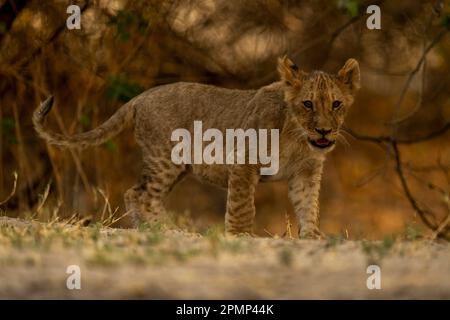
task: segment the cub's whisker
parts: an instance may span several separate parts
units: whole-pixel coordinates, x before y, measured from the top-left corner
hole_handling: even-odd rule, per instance
[[[348,141],[345,136],[344,136],[340,133],[338,133],[337,138],[337,140],[342,142],[346,147],[350,147],[350,143]]]

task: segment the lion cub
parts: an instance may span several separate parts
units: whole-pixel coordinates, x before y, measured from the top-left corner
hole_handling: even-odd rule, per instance
[[[188,173],[228,190],[225,223],[226,232],[232,234],[251,233],[255,212],[254,199],[255,187],[259,182],[287,180],[289,188],[289,196],[298,219],[300,238],[320,238],[318,200],[323,163],[326,153],[334,148],[346,114],[360,85],[360,75],[358,62],[350,58],[336,75],[317,71],[309,73],[301,71],[287,57],[279,59],[278,68],[281,80],[256,90],[236,90],[195,83],[176,83],[152,88],[136,97],[123,106],[109,119],[99,127],[84,133],[68,136],[45,130],[43,123],[53,104],[53,97],[48,99],[34,112],[33,121],[36,130],[48,143],[61,146],[82,148],[91,145],[99,145],[117,134],[128,125],[133,125],[137,142],[143,152],[143,168],[139,182],[125,193],[126,207],[137,221],[154,221],[166,216],[162,201],[175,184]],[[214,128],[223,133],[229,128],[279,130],[279,170],[274,176],[264,176],[260,174],[261,163],[227,164],[199,164],[173,163],[171,155],[175,143],[170,138],[174,130],[184,128],[193,133],[193,121],[201,121],[204,129]]]

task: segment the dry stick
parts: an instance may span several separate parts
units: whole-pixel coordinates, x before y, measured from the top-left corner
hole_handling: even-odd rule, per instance
[[[440,223],[437,229],[433,238],[433,239],[440,234],[445,234],[447,231],[450,222],[450,199],[449,194],[447,191],[440,187],[430,182],[426,183],[431,190],[435,190],[439,192],[443,198],[443,200],[447,206],[449,213],[447,217]]]
[[[413,109],[406,114],[397,118],[393,122],[398,124],[410,118],[421,108],[423,101],[423,96],[425,87],[426,77],[426,59],[423,60],[421,71],[421,84],[419,93],[419,97]],[[425,52],[427,48],[427,39],[426,35],[428,31],[431,26],[433,19],[436,14],[433,6],[429,17],[423,32],[422,55],[426,54]],[[439,0],[435,3],[440,2]]]
[[[422,55],[417,63],[415,68],[411,71],[406,81],[399,98],[396,104],[393,117],[390,137],[393,148],[395,152],[396,160],[398,163],[397,168],[397,172],[402,183],[404,190],[414,208],[420,210],[416,210],[420,217],[424,220],[423,212],[417,205],[416,200],[412,196],[410,192],[405,178],[402,174],[403,174],[401,163],[398,158],[399,156],[397,145],[398,141],[396,137],[397,135],[397,124],[394,119],[397,117],[406,94],[415,75],[420,69],[422,65],[426,60],[426,58],[429,52],[442,38],[448,30],[444,29],[437,35],[423,51]],[[385,157],[389,157],[389,153],[387,152]],[[450,126],[448,122],[446,126]]]
[[[197,66],[201,68],[201,69],[205,69],[205,65],[209,63],[213,65],[223,73],[229,76],[234,76],[233,72],[230,71],[225,64],[221,63],[221,61],[213,57],[208,53],[206,49],[202,47],[194,41],[189,41],[186,32],[185,32],[184,36],[172,28],[173,17],[169,14],[165,14],[162,20],[167,27],[165,31],[170,35],[172,42],[171,46],[166,46],[173,51],[173,47],[176,46],[177,51],[183,52],[185,56],[186,55],[194,56],[197,58],[192,60],[192,62],[196,62]],[[176,9],[179,5],[177,1],[173,1],[168,4],[165,12],[169,13]],[[204,63],[199,62],[199,61],[203,61]]]
[[[113,213],[112,211],[111,217],[104,226],[109,227],[110,227],[115,223],[121,220],[130,214],[131,211],[128,211],[126,212],[122,215],[116,218],[115,217],[115,216],[118,211],[119,207],[116,207],[116,208]]]
[[[204,69],[206,64],[213,65],[217,69],[218,69],[229,77],[235,76],[235,74],[223,63],[219,59],[215,59],[215,58],[208,54],[207,50],[202,48],[201,46],[195,43],[186,40],[183,36],[172,30],[167,31],[170,35],[172,42],[167,48],[174,48],[174,46],[176,50],[179,50],[185,54],[195,57],[192,61],[196,63],[196,65]],[[204,63],[199,62],[204,60]]]
[[[432,239],[430,240],[435,240],[439,235],[444,234],[445,234],[445,230],[450,224],[450,212],[441,224],[440,224],[430,237]],[[450,208],[449,209],[450,211]]]
[[[59,220],[59,218],[58,214],[63,202],[60,200],[58,200],[57,205],[53,207],[52,213],[50,218],[50,222],[55,222]]]
[[[372,181],[377,177],[381,175],[382,173],[386,171],[387,165],[387,158],[386,156],[384,162],[383,160],[383,165],[380,166],[368,174],[363,177],[359,179],[354,183],[354,187],[360,188],[368,184]]]
[[[369,141],[375,143],[390,143],[394,142],[398,144],[413,144],[422,142],[433,139],[445,133],[450,130],[450,121],[441,128],[435,131],[433,131],[421,137],[411,138],[404,138],[402,139],[398,138],[394,138],[391,136],[372,136],[360,134],[355,132],[349,128],[343,128],[344,130],[355,138],[359,140]]]
[[[425,49],[424,49],[422,54],[414,69],[410,72],[406,81],[403,87],[399,98],[396,104],[394,116],[396,118],[405,97],[407,90],[408,90],[415,75],[420,69],[425,61],[426,58],[429,52],[443,37],[449,30],[444,29],[435,36],[435,37]],[[397,120],[393,119],[391,122],[393,126],[392,131],[392,137],[395,137],[397,127],[396,126]]]
[[[276,236],[270,232],[266,229],[264,227],[263,231],[269,235],[269,236],[273,238]]]
[[[450,204],[449,199],[449,193],[441,187],[420,177],[412,172],[411,171],[411,176],[415,178],[418,181],[426,185],[427,185],[430,190],[436,191],[441,195],[446,206],[447,206],[448,209]],[[442,231],[446,228],[447,224],[446,222],[444,226],[443,226],[441,231]],[[445,220],[445,218],[442,223],[438,224],[440,225],[444,224]]]
[[[420,166],[418,165],[412,165],[411,163],[407,162],[406,163],[402,163],[402,167],[403,166],[411,172],[427,172],[440,171],[445,175],[449,174],[445,172],[447,171],[442,172],[443,168],[445,170],[449,170],[450,168],[450,164],[427,165]],[[445,178],[448,180],[448,177]],[[450,181],[449,184],[450,186]]]
[[[66,22],[64,19],[64,21],[59,27],[54,30],[52,35],[40,46],[31,52],[25,59],[21,60],[14,64],[14,66],[18,69],[22,68],[32,61],[34,61],[35,58],[42,53],[43,49],[49,44],[56,40],[61,33],[66,30]],[[85,4],[80,8],[80,15],[83,14],[86,9],[88,9],[89,5],[90,5],[89,0],[86,0]]]
[[[305,52],[324,41],[325,39],[329,38],[329,44],[332,44],[339,35],[350,26],[359,20],[360,16],[352,18],[345,23],[341,26],[337,28],[334,32],[329,35],[323,35],[315,38],[311,41],[306,44],[302,45],[301,49],[295,51],[291,54],[294,57],[298,56]],[[277,72],[274,70],[261,78],[252,82],[251,85],[256,87],[265,84],[273,78]]]
[[[110,203],[108,197],[104,191],[100,188],[97,188],[97,190],[101,195],[105,201],[100,221],[101,222],[103,226],[109,227],[115,223],[119,221],[125,217],[131,212],[129,211],[125,212],[124,214],[116,218],[115,216],[119,208],[118,207],[113,211],[112,211]],[[107,210],[109,215],[106,219],[105,216]]]
[[[365,65],[365,69],[370,71],[372,73],[379,75],[394,77],[404,77],[408,75],[410,71],[410,68],[406,69],[408,70],[394,71],[386,71],[381,68],[376,67],[368,65]]]
[[[100,193],[104,200],[104,206],[102,211],[101,220],[99,220],[103,223],[105,220],[105,214],[107,210],[109,214],[110,219],[112,215],[112,211],[109,200],[107,196],[104,191],[100,188],[97,188],[97,191]]]
[[[447,229],[447,228],[450,224],[450,205],[449,192],[444,190],[443,189],[444,198],[445,202],[446,202],[449,213],[445,219],[443,221],[438,227],[436,231],[432,235],[432,239],[436,239],[437,236],[443,231]],[[445,176],[447,180],[448,185],[450,186],[450,176],[447,169],[443,166],[441,157],[439,157],[438,161],[438,165],[442,171]]]
[[[389,143],[392,147],[395,157],[397,175],[398,175],[402,185],[402,187],[407,198],[413,208],[418,214],[425,225],[436,232],[438,226],[435,221],[430,221],[427,216],[431,216],[435,220],[434,215],[420,207],[410,191],[408,184],[404,175],[398,144],[411,144],[421,142],[432,139],[443,134],[450,129],[450,123],[447,123],[444,127],[428,134],[422,137],[411,139],[396,139],[390,136],[368,136],[360,135],[347,128],[345,130],[357,139],[371,142],[379,144],[380,143]],[[443,229],[439,232],[445,231]]]
[[[382,165],[377,168],[370,173],[369,174],[369,175],[358,180],[354,185],[356,187],[361,187],[369,183],[377,177],[383,174],[388,166],[389,158],[389,156],[385,156],[385,158]],[[378,146],[384,151],[388,154],[389,150],[388,151],[389,146],[385,144],[377,143],[376,145]],[[357,137],[353,134],[352,134],[350,129],[344,127],[342,131],[348,134],[353,138]]]
[[[6,199],[0,202],[0,205],[2,205],[9,201],[14,195],[16,191],[18,176],[17,172],[14,172],[13,174],[14,178],[14,181],[12,190],[9,195]]]
[[[423,102],[424,87],[425,89],[426,60],[425,60],[422,65],[421,80],[421,85],[419,91],[419,96],[417,101],[413,109],[409,111],[404,115],[400,116],[393,120],[393,123],[398,124],[403,122],[407,120],[417,113],[418,109],[419,111],[422,106]]]
[[[51,180],[46,186],[46,187],[42,196],[41,202],[39,204],[36,210],[34,216],[33,214],[33,219],[38,216],[39,216],[40,212],[42,209],[48,197],[50,189],[51,184]]]
[[[289,239],[293,239],[292,234],[292,223],[290,221],[289,216],[287,212],[285,212],[286,229],[286,231],[285,233],[288,238]]]
[[[340,34],[348,28],[355,23],[359,21],[362,16],[361,14],[354,17],[353,17],[344,24],[334,31],[330,36],[327,44],[327,48],[325,49],[326,53],[326,57],[322,60],[324,61],[320,66],[321,69],[325,63],[328,59],[334,43]],[[383,2],[384,1],[379,1],[375,4],[379,4]],[[301,51],[302,52],[304,52],[303,47]]]
[[[417,201],[413,196],[411,192],[405,177],[402,166],[400,154],[397,143],[394,140],[391,144],[394,152],[396,165],[396,170],[399,177],[405,194],[408,200],[413,208],[418,214],[421,219],[426,226],[433,230],[436,230],[437,226],[435,221],[433,221],[429,220],[428,216],[432,216],[434,220],[434,215],[427,211],[421,208],[417,202]]]
[[[303,44],[300,49],[293,52],[292,55],[294,57],[298,56],[307,51],[327,39],[328,39],[327,43],[327,47],[330,48],[338,37],[347,29],[361,19],[365,13],[363,11],[358,15],[349,19],[330,34],[326,34],[315,38],[307,44]],[[272,71],[265,76],[257,80],[252,82],[252,86],[259,86],[266,83],[272,79],[275,75],[277,71]],[[371,4],[377,5],[381,5],[385,0],[379,0],[372,3]],[[328,53],[331,50],[327,50]]]
[[[410,171],[410,175],[414,178],[419,182],[425,185],[431,190],[436,191],[444,198],[444,201],[447,205],[448,194],[446,190],[445,190],[441,187],[437,185],[422,178],[416,174],[414,172]]]
[[[101,189],[97,187],[97,191],[101,194],[105,202],[105,203],[103,207],[103,211],[100,220],[103,226],[108,227],[121,220],[130,214],[131,211],[127,211],[122,215],[116,218],[116,214],[119,209],[119,207],[118,207],[113,211],[112,211],[110,202],[109,201],[108,197],[105,192]],[[105,218],[105,214],[107,210],[108,212],[108,216],[109,217]]]

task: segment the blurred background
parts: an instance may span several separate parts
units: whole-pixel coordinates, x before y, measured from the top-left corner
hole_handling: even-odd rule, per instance
[[[449,214],[450,162],[449,134],[450,128],[450,1],[366,1],[360,0],[306,1],[256,0],[249,1],[221,0],[178,1],[174,0],[118,0],[76,1],[0,0],[0,200],[2,213],[14,217],[32,216],[45,220],[53,215],[91,217],[94,221],[113,213],[118,217],[124,214],[123,192],[135,183],[140,170],[140,154],[130,129],[100,147],[84,150],[62,150],[46,145],[34,132],[31,121],[32,111],[51,93],[55,96],[55,107],[49,117],[48,126],[54,130],[69,134],[92,129],[108,118],[124,103],[144,90],[158,85],[180,81],[200,82],[231,88],[257,88],[277,80],[276,59],[286,53],[303,71],[322,70],[335,73],[350,56],[360,61],[362,87],[346,121],[348,144],[342,143],[327,158],[320,197],[322,230],[328,234],[341,235],[353,239],[376,239],[399,233],[410,236],[431,231],[421,217],[434,229],[446,230],[445,221]],[[179,222],[201,231],[213,225],[223,225],[226,195],[224,191],[188,178],[175,188],[167,200],[167,205],[176,215]],[[260,236],[281,235],[286,231],[287,219],[295,225],[285,183],[271,183],[258,186],[256,198],[257,213],[255,230]],[[366,7],[377,3],[381,9],[381,30],[368,30]],[[66,28],[67,6],[77,4],[81,9],[81,30]],[[128,222],[126,217],[115,224],[126,228]],[[18,173],[16,189],[14,171]]]

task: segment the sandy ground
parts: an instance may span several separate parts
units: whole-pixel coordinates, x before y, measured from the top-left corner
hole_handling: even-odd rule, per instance
[[[62,299],[111,299],[157,298],[168,299],[411,299],[425,298],[450,299],[450,244],[423,240],[409,241],[387,241],[373,242],[332,239],[319,241],[240,237],[236,238],[224,238],[219,231],[202,235],[171,230],[153,229],[129,230],[40,223],[0,217],[0,299],[18,298],[23,299],[51,298]],[[69,275],[65,272],[69,265],[79,265],[81,272],[81,290],[69,290],[65,284]],[[381,274],[381,289],[368,290],[366,282],[369,275],[366,271],[370,264],[380,265]]]

